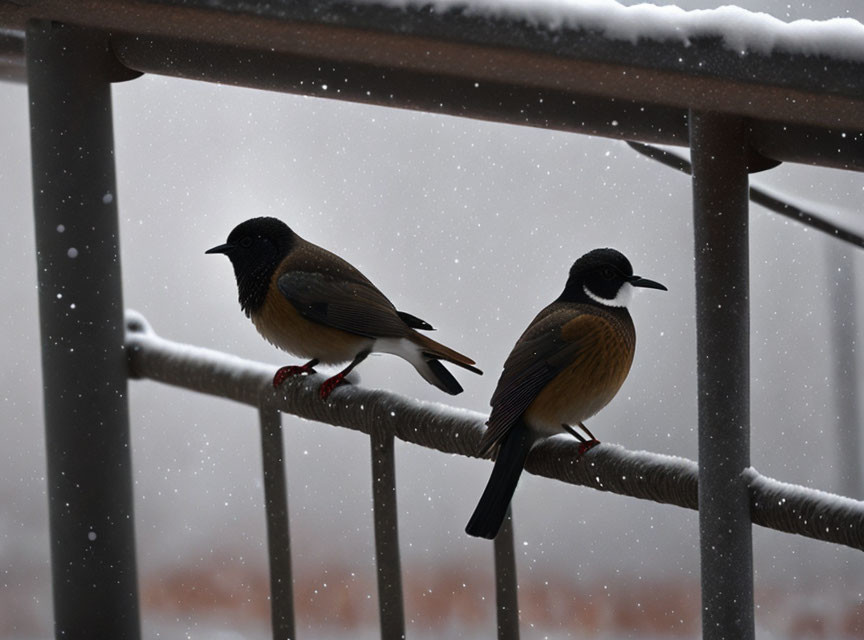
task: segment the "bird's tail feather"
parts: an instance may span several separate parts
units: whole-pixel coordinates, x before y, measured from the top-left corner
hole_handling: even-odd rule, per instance
[[[416,368],[423,378],[435,386],[445,392],[451,395],[457,395],[463,391],[462,386],[438,359],[426,358],[423,366]]]
[[[527,457],[536,439],[526,425],[520,423],[513,426],[506,436],[502,439],[492,473],[480,500],[466,527],[466,533],[472,536],[490,539],[495,538],[503,522],[523,469]]]
[[[432,358],[445,360],[475,373],[482,375],[482,371],[475,367],[476,362],[462,354],[415,331],[409,336],[409,340],[420,347],[426,355]]]
[[[435,354],[430,354],[421,342],[411,337],[392,339],[378,339],[373,346],[373,350],[378,352],[394,354],[408,361],[427,382],[447,393],[453,395],[460,394],[464,390],[454,377],[439,360],[442,356]]]

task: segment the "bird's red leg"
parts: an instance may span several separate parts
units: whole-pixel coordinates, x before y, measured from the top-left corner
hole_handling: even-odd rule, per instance
[[[350,371],[367,357],[371,351],[365,350],[357,354],[351,363],[343,370],[325,381],[320,387],[319,394],[322,400],[326,400],[335,388],[344,383],[346,377]]]
[[[587,441],[583,439],[579,446],[577,454],[577,458],[582,456],[596,446],[600,444],[600,442],[582,422],[578,422],[579,426],[591,439]]]
[[[581,442],[583,443],[587,440],[571,426],[567,424],[562,423],[562,428],[563,428]]]
[[[319,363],[319,359],[314,359],[301,366],[293,365],[286,366],[279,369],[274,376],[273,381],[274,388],[278,388],[285,380],[292,376],[304,374],[315,373],[314,367]]]
[[[596,438],[590,430],[581,422],[578,422],[579,426],[591,439],[591,440],[599,443]]]

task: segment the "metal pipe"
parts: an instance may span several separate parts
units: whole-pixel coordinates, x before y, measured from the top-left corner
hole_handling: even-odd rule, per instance
[[[136,568],[127,385],[110,86],[114,64],[104,39],[97,34],[48,21],[29,24],[26,49],[29,92],[43,384],[55,628],[56,638],[96,638],[135,639],[140,637]]]
[[[141,72],[444,114],[614,138],[683,146],[688,136],[687,107],[714,105],[722,95],[725,111],[747,117],[755,148],[764,158],[864,171],[864,137],[859,106],[847,107],[845,100],[816,109],[816,103],[832,96],[804,93],[796,103],[793,92],[762,86],[750,76],[749,92],[742,92],[743,84],[717,79],[718,84],[694,74],[656,75],[643,66],[655,58],[647,50],[636,54],[640,64],[628,73],[625,67],[610,73],[608,65],[578,59],[547,57],[512,46],[487,48],[445,38],[419,43],[402,34],[337,31],[325,37],[320,25],[288,23],[275,30],[263,51],[204,41],[118,31],[111,40],[122,63]],[[799,60],[781,73],[788,75],[792,67],[800,71],[805,61]],[[701,48],[693,41],[688,56]],[[797,107],[792,114],[786,112],[790,101]],[[309,46],[321,44],[323,51],[312,51]],[[823,69],[819,70],[821,79],[831,75]],[[768,114],[779,122],[760,120]],[[436,56],[427,55],[432,42]],[[258,30],[255,40],[264,41]]]
[[[398,530],[398,514],[396,496],[394,437],[379,429],[374,429],[371,434],[371,446],[375,539],[381,638],[387,640],[405,638],[404,610]]]
[[[480,119],[679,145],[687,143],[687,109],[713,109],[750,118],[752,147],[766,158],[864,171],[864,117],[862,113],[862,60],[775,47],[770,55],[743,55],[712,34],[697,35],[684,41],[641,39],[633,42],[565,22],[553,28],[508,12],[466,11],[458,6],[434,12],[418,3],[398,7],[379,2],[354,3],[341,0],[293,0],[289,2],[256,2],[189,0],[182,2],[115,0],[21,2],[0,0],[0,31],[11,35],[0,40],[0,56],[18,65],[16,36],[28,20],[38,18],[68,21],[112,33],[112,48],[127,67],[150,73],[449,114]],[[829,53],[831,35],[827,32],[811,46]],[[15,74],[15,69],[0,67],[0,78]]]
[[[519,618],[517,580],[511,506],[494,542],[497,622],[497,636],[499,640],[519,640]]]
[[[262,406],[259,410],[261,432],[262,456],[269,559],[272,631],[274,640],[288,640],[296,638],[293,596],[293,583],[286,474],[284,464],[284,454],[281,415],[279,411],[270,407]]]
[[[829,274],[826,284],[829,289],[833,376],[834,404],[836,409],[837,451],[837,477],[836,491],[849,498],[861,499],[863,490],[861,468],[861,449],[859,428],[861,415],[857,392],[858,381],[856,343],[856,278],[853,256],[846,252],[832,248],[826,257]]]
[[[744,472],[750,465],[748,212],[748,179],[745,125],[741,119],[713,113],[690,112],[690,144],[692,149],[696,279],[699,443],[699,516],[701,555],[703,638],[710,640],[746,640],[754,638],[752,534],[748,485]]]
[[[0,27],[0,81],[26,82],[27,78],[26,67],[24,60],[24,33],[16,30],[8,30]]]

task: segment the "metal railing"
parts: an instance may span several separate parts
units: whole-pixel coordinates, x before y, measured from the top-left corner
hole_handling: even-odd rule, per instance
[[[699,505],[704,638],[754,638],[751,523],[863,549],[863,503],[769,480],[749,467],[748,173],[789,161],[864,170],[864,62],[791,52],[742,55],[711,35],[674,42],[613,40],[594,30],[562,25],[551,39],[548,27],[510,15],[484,15],[455,6],[441,11],[409,3],[402,7],[336,0],[298,0],[276,3],[145,0],[96,0],[86,3],[0,0],[0,75],[19,80],[25,67],[29,88],[55,621],[57,637],[140,637],[133,523],[127,392],[128,373],[258,406],[262,423],[274,631],[279,638],[292,636],[290,550],[278,410],[369,433],[375,476],[376,546],[383,636],[404,636],[392,438],[471,456],[482,434],[482,416],[360,388],[344,389],[325,404],[299,380],[275,395],[261,366],[200,349],[179,349],[153,335],[135,318],[124,342],[110,83],[153,73],[632,140],[691,147],[693,179],[699,385],[699,464],[603,444],[577,462],[571,442],[544,442],[528,457],[527,471],[568,482],[694,509]],[[512,536],[505,531],[495,543],[500,638],[518,636],[518,623]],[[75,296],[79,311],[70,316],[56,298],[59,291]]]
[[[290,547],[279,411],[324,424],[352,429],[369,435],[373,472],[374,525],[382,638],[402,638],[405,632],[401,583],[393,438],[449,453],[473,457],[483,433],[485,415],[438,404],[418,401],[386,391],[352,386],[342,388],[327,402],[322,402],[316,391],[325,378],[321,374],[288,380],[278,391],[272,388],[272,367],[212,350],[176,343],[157,336],[140,314],[129,312],[126,317],[129,373],[132,378],[142,378],[243,403],[259,409],[262,438],[275,638],[293,638]],[[542,442],[532,452],[526,464],[527,472],[581,486],[696,510],[698,506],[699,472],[696,462],[649,452],[629,451],[618,445],[602,443],[577,461],[578,442],[555,439]],[[864,503],[767,478],[749,467],[735,479],[745,488],[749,519],[760,526],[864,550]],[[495,569],[499,638],[518,638],[518,610],[512,526],[510,518],[495,541]]]

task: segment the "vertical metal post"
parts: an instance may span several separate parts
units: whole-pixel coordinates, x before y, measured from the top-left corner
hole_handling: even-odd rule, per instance
[[[501,640],[519,640],[519,623],[518,600],[512,513],[512,506],[508,511],[500,530],[494,541],[497,621],[497,637]]]
[[[124,335],[110,85],[117,68],[103,36],[85,30],[48,22],[30,23],[26,35],[37,256],[55,628],[56,638],[98,638],[131,639],[140,637],[134,535],[132,483]]]
[[[741,119],[718,114],[690,112],[690,145],[692,149],[694,210],[697,324],[699,447],[699,521],[700,525],[703,637],[707,640],[745,640],[754,638],[752,538],[748,490],[741,472],[750,465],[749,381],[748,175],[745,130]]]
[[[292,571],[286,475],[285,470],[281,415],[277,410],[263,406],[259,411],[261,431],[262,453],[268,545],[271,603],[271,620],[274,640],[287,640],[296,638],[293,599],[293,575]]]
[[[396,497],[394,439],[391,434],[382,434],[376,429],[371,436],[372,473],[376,556],[381,634],[382,639],[391,640],[405,637],[405,627],[400,555],[398,535],[398,515]]]
[[[851,256],[847,251],[832,247],[827,260],[829,275],[827,285],[830,291],[831,311],[832,360],[834,367],[834,377],[832,386],[834,390],[836,414],[838,458],[837,492],[848,497],[860,499],[864,490],[862,485],[860,437],[859,433],[860,413],[857,391],[856,314],[856,276]]]

